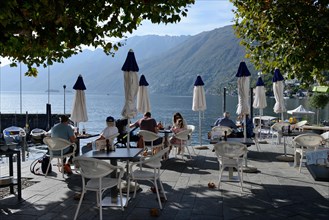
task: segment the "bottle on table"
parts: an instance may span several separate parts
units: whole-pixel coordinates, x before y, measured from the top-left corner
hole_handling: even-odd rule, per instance
[[[109,139],[106,139],[106,151],[109,152],[110,150],[110,146]]]

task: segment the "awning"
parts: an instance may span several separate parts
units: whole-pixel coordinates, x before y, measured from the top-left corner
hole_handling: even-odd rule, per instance
[[[312,91],[315,92],[319,92],[328,93],[329,91],[329,86],[315,86]]]

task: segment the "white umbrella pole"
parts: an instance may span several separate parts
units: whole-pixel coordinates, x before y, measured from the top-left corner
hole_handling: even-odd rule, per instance
[[[201,131],[201,111],[199,111],[199,141],[201,147],[202,145]]]
[[[261,140],[262,134],[261,130],[262,126],[262,122],[261,117],[263,114],[263,109],[258,110],[260,111],[260,115],[259,120],[260,120],[259,129],[259,137]]]
[[[243,122],[244,120],[244,140],[246,141],[247,136],[246,129],[246,116],[244,113],[243,118],[244,116]]]
[[[130,118],[128,118],[127,127],[127,149],[130,149]]]

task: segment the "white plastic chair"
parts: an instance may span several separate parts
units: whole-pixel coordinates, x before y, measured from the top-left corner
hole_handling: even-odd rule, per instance
[[[157,134],[156,133],[145,130],[140,130],[138,134],[143,137],[144,147],[145,150],[149,148],[152,152],[153,155],[154,149],[161,148],[159,149],[163,149],[164,147],[164,138],[162,138],[162,142],[160,144],[154,145],[154,141],[161,137]],[[146,145],[145,141],[146,142],[150,142],[152,144],[150,145]]]
[[[77,219],[80,207],[83,200],[84,196],[87,191],[92,191],[96,192],[97,205],[99,208],[99,218],[102,219],[102,197],[104,191],[113,187],[118,187],[119,191],[121,206],[121,210],[124,210],[122,201],[122,197],[121,180],[123,176],[124,172],[124,168],[119,166],[115,166],[105,161],[93,158],[89,158],[80,156],[73,159],[74,164],[79,168],[81,174],[82,180],[82,192],[78,206],[75,214],[74,219]],[[115,178],[107,176],[113,172],[117,172],[119,169],[119,175]]]
[[[270,131],[272,138],[272,146],[274,142],[274,138],[276,138],[277,139],[276,144],[279,144],[281,142],[282,132],[282,128],[290,125],[290,123],[286,122],[278,122],[274,123],[271,127]]]
[[[244,144],[237,142],[233,142],[227,141],[225,142],[219,142],[215,144],[214,145],[215,152],[219,163],[219,172],[220,170],[219,179],[219,189],[221,183],[223,171],[226,167],[233,169],[234,167],[237,171],[240,184],[241,188],[241,193],[243,190],[243,162],[245,161],[247,154],[247,148]]]
[[[72,156],[74,157],[75,155],[76,148],[76,144],[64,139],[60,138],[49,137],[45,137],[43,140],[44,143],[48,146],[50,159],[49,158],[49,163],[46,171],[45,176],[47,176],[52,159],[57,158],[58,160],[57,167],[58,165],[59,171],[60,169],[62,173],[63,179],[64,177],[64,158]],[[69,151],[70,152],[65,154],[64,155],[63,150],[69,147],[73,147],[73,150]],[[60,155],[54,155],[54,151],[59,151],[61,152]],[[60,168],[61,165],[61,169]]]
[[[321,135],[324,139],[323,146],[328,147],[329,147],[329,131],[326,132],[321,134]]]
[[[261,150],[259,143],[259,138],[258,140],[260,131],[261,128],[261,125],[256,126],[258,127],[253,128],[254,137],[253,138],[254,141],[258,152],[262,151]]]
[[[159,183],[164,197],[166,201],[167,199],[162,182],[160,178],[161,174],[160,172],[161,164],[162,157],[169,151],[169,148],[165,148],[160,151],[154,155],[150,156],[152,157],[144,158],[142,157],[139,161],[131,163],[129,167],[130,173],[128,176],[128,187],[127,192],[130,192],[130,182],[133,181],[137,183],[138,180],[144,180],[149,181],[153,184],[155,188],[160,209],[162,209],[162,206],[157,180]],[[134,199],[136,196],[137,184],[135,184],[134,192],[133,197]],[[129,201],[129,194],[127,194],[127,201]],[[138,168],[134,170],[134,169],[137,165]],[[152,169],[147,169],[150,168]],[[126,205],[127,207],[127,202]]]
[[[307,124],[309,122],[306,120],[301,121],[297,122],[294,126],[294,129],[296,129],[300,131],[304,130],[303,129],[303,126]]]
[[[177,144],[171,144],[172,146],[176,148],[175,153],[175,157],[177,157],[177,153],[178,149],[181,149],[182,153],[181,151],[182,159],[184,154],[184,149],[186,148],[189,155],[190,159],[192,159],[192,157],[189,150],[188,143],[190,131],[188,130],[184,130],[179,132],[175,134],[174,133],[172,137],[178,139],[179,141],[179,143]]]
[[[294,167],[298,166],[297,165],[298,160],[299,162],[299,172],[301,172],[301,168],[303,160],[305,153],[309,151],[313,151],[317,150],[319,146],[323,143],[324,139],[322,136],[314,133],[309,133],[307,134],[303,134],[299,135],[293,139],[294,151]],[[297,156],[300,155],[299,157]]]
[[[229,127],[225,126],[214,126],[213,128],[212,126],[211,135],[212,135],[211,139],[217,139],[217,137],[220,138],[225,136],[225,133],[227,137],[228,136],[232,133],[233,130]]]

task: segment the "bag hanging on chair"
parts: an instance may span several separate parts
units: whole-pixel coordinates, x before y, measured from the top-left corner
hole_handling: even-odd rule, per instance
[[[48,164],[49,164],[49,160],[50,160],[49,156],[45,155],[43,155],[43,156],[33,161],[30,166],[30,172],[36,175],[42,175],[46,173]],[[52,166],[50,165],[48,173],[52,172]],[[41,166],[36,166],[39,164],[41,164]],[[40,173],[40,169],[41,167],[41,171]]]

